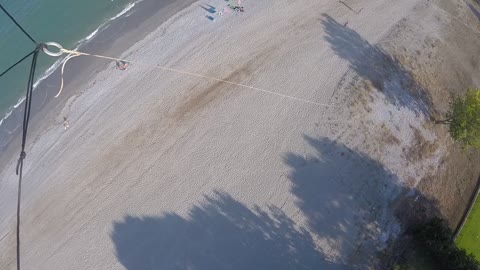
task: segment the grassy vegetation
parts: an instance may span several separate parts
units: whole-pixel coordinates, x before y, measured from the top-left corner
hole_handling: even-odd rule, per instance
[[[461,248],[453,241],[453,233],[445,221],[439,218],[434,218],[424,224],[420,224],[413,229],[412,233],[413,239],[412,245],[404,255],[402,260],[399,260],[392,269],[397,270],[428,270],[432,269],[439,270],[480,270],[480,264],[472,254]],[[466,234],[463,239],[469,238]]]
[[[469,216],[465,225],[457,239],[456,242],[458,246],[464,249],[469,253],[472,253],[476,258],[476,259],[480,261],[480,196],[477,200],[473,209]]]

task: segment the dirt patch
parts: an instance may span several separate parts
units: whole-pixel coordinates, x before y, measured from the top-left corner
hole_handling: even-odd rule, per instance
[[[380,131],[381,137],[384,143],[392,145],[396,145],[400,144],[400,141],[384,123],[382,123]]]
[[[342,30],[333,23],[329,23],[337,32],[348,33],[331,38],[348,48],[349,44],[360,44],[363,49],[353,48],[366,54],[353,59],[351,50],[336,49],[352,64],[355,74],[350,85],[345,86],[342,91],[351,95],[344,97],[340,95],[334,99],[343,102],[346,98],[350,106],[343,112],[356,121],[336,138],[366,152],[374,159],[378,160],[397,175],[408,191],[402,193],[392,204],[392,208],[405,228],[436,215],[444,217],[453,229],[458,225],[475,188],[480,170],[476,165],[480,160],[480,155],[453,142],[445,125],[434,125],[433,119],[441,119],[447,111],[452,95],[462,95],[469,86],[480,85],[478,78],[480,58],[478,52],[480,42],[470,26],[478,27],[480,20],[471,14],[464,15],[468,7],[459,1],[455,4],[437,5],[446,1],[439,0],[426,3],[418,7],[421,17],[412,17],[402,21],[396,26],[396,30],[391,33],[379,44],[370,44],[361,38],[351,29]],[[429,28],[428,20],[439,21],[440,28]],[[365,71],[370,64],[379,68],[369,73]],[[462,14],[463,18],[451,18],[456,14]]]
[[[442,153],[432,166],[423,168],[425,175],[420,179],[405,179],[407,185],[418,182],[416,189],[418,193],[432,202],[438,210],[438,214],[446,218],[452,228],[456,227],[467,205],[476,184],[480,171],[475,164],[478,164],[480,156],[474,151],[464,149],[451,140],[446,126],[433,124],[432,119],[441,119],[447,111],[452,95],[462,95],[468,87],[478,85],[477,80],[479,58],[478,49],[480,45],[480,41],[476,38],[479,20],[471,10],[470,4],[459,1],[431,1],[425,4],[426,13],[437,12],[430,19],[438,21],[444,31],[438,30],[440,34],[435,34],[435,29],[424,30],[425,34],[421,37],[419,29],[427,26],[422,23],[428,21],[428,17],[418,18],[411,18],[401,22],[397,27],[398,31],[392,33],[382,45],[389,54],[411,75],[412,79],[421,89],[425,89],[431,97],[430,117],[420,126],[436,135],[434,140],[426,139],[419,127],[410,127],[413,131],[413,137],[410,143],[403,147],[402,151],[408,163],[413,164],[435,157],[441,147]],[[406,197],[398,205],[406,208],[400,211],[409,211],[412,198]],[[422,97],[414,91],[410,91],[415,101]],[[426,207],[428,213],[433,211],[432,205]],[[416,40],[415,47],[407,41]],[[426,218],[429,216],[416,213],[416,215]],[[412,87],[408,83],[401,88]],[[417,199],[416,203],[424,204]]]
[[[419,129],[412,127],[414,136],[413,140],[410,148],[404,148],[403,151],[406,157],[409,162],[417,162],[422,159],[429,158],[435,153],[439,146],[436,142],[431,142],[425,139],[421,133]]]
[[[357,74],[353,79],[351,87],[354,89],[354,98],[350,102],[350,106],[355,108],[357,110],[364,110],[367,112],[371,111],[370,103],[374,101],[371,95],[375,90],[373,83],[367,80],[360,80]]]
[[[423,180],[417,189],[427,196],[434,197],[438,202],[437,207],[449,223],[452,229],[456,228],[462,217],[464,211],[468,206],[471,195],[474,191],[476,186],[479,170],[475,164],[480,158],[478,153],[469,152],[456,145],[451,145],[447,156],[443,158],[442,162],[439,169],[439,173],[433,175]]]
[[[221,81],[217,81],[212,85],[206,88],[201,89],[201,87],[197,86],[192,87],[188,92],[193,94],[186,97],[184,102],[180,105],[176,109],[172,116],[175,120],[180,120],[184,119],[188,116],[198,112],[205,108],[215,101],[220,99],[227,93],[231,91],[232,85]],[[246,78],[250,73],[248,67],[244,67],[237,70],[226,77],[222,80],[229,81],[240,81],[240,78]]]
[[[244,90],[240,87],[226,82],[241,83],[245,83],[254,73],[256,68],[260,66],[267,61],[276,50],[274,47],[267,48],[245,63],[225,77],[221,81],[217,81],[205,88],[204,86],[196,85],[189,90],[187,95],[181,103],[175,110],[171,116],[175,121],[184,120],[188,117],[203,110],[215,102],[219,101],[226,97],[227,94]]]
[[[398,49],[402,44],[397,42],[395,51],[399,60],[411,73],[417,82],[431,93],[433,106],[432,118],[440,119],[445,115],[452,95],[462,95],[468,87],[474,86],[478,72],[478,47],[480,43],[474,36],[479,21],[469,9],[470,4],[457,1],[434,1],[429,8],[440,10],[438,20],[444,25],[444,29],[454,29],[454,31],[443,31],[441,36],[427,34],[419,44],[421,55],[413,54],[413,46],[404,46],[405,50]],[[416,129],[414,135],[414,144],[404,152],[411,162],[416,162],[420,159],[431,156],[441,146],[445,147],[446,151],[435,170],[430,171],[427,176],[422,179],[417,188],[424,196],[435,199],[440,215],[446,218],[452,228],[456,227],[466,207],[476,184],[480,171],[475,164],[480,161],[478,153],[465,149],[451,140],[446,126],[428,123],[438,136],[434,142],[426,141]],[[408,40],[410,34],[404,31],[401,39]]]

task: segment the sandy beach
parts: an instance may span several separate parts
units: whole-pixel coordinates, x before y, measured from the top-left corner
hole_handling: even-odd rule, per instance
[[[442,97],[478,84],[478,67],[465,59],[477,61],[480,25],[475,15],[464,2],[410,0],[394,1],[242,1],[246,12],[217,15],[227,4],[221,0],[196,2],[168,15],[151,15],[145,35],[126,48],[102,48],[102,54],[132,60],[127,71],[114,70],[112,62],[86,57],[77,60],[99,64],[76,77],[70,77],[64,96],[36,116],[36,120],[42,119],[28,143],[22,202],[22,262],[25,269],[374,269],[380,262],[379,255],[401,234],[403,222],[397,211],[404,198],[437,200],[437,209],[454,223],[458,220],[479,172],[473,165],[479,160],[478,155],[462,152],[448,137],[446,127],[431,125],[431,120],[444,112],[449,104]],[[11,148],[3,155],[0,176],[0,269],[15,269],[15,215],[17,179],[14,173],[18,154]],[[182,70],[266,90],[280,95],[160,69],[156,65]],[[453,190],[452,174],[464,181],[462,188],[446,195],[440,190]],[[62,118],[67,116],[70,127],[64,130]],[[448,200],[456,201],[454,209]]]

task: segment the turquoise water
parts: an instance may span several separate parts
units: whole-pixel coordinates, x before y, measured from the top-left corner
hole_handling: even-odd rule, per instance
[[[130,8],[132,3],[139,0],[18,0],[0,0],[0,2],[32,36],[38,42],[56,41],[67,48],[74,48],[84,42],[101,25],[107,26],[111,19]],[[34,49],[34,45],[9,19],[4,13],[0,11],[0,73],[15,62]],[[26,61],[0,79],[0,120],[6,116],[13,107],[18,104],[25,92],[30,61]],[[45,73],[58,59],[48,57],[43,54],[39,59],[36,80],[41,79]]]

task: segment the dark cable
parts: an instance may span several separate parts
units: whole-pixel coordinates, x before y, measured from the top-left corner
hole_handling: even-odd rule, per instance
[[[26,157],[25,147],[30,116],[33,90],[34,79],[36,66],[39,53],[42,45],[38,45],[33,53],[33,57],[28,81],[27,85],[27,89],[25,101],[25,106],[24,113],[23,126],[22,143],[20,156],[17,164],[16,173],[19,177],[18,185],[17,204],[17,213],[16,234],[16,238],[17,266],[17,270],[20,270],[20,219],[21,197],[21,187],[23,175],[23,162]]]
[[[22,141],[20,157],[19,157],[16,169],[16,173],[19,177],[18,185],[17,202],[16,239],[17,270],[21,270],[20,237],[20,229],[21,197],[21,191],[23,176],[23,167],[26,156],[25,148],[31,111],[31,107],[33,92],[33,88],[35,73],[39,51],[45,45],[41,44],[38,44],[27,32],[10,14],[0,3],[0,8],[12,21],[33,43],[37,45],[35,50],[25,56],[1,74],[0,77],[2,76],[33,54],[29,77],[27,84],[27,88],[25,100]]]
[[[18,61],[3,72],[0,75],[1,78],[4,75],[17,65],[24,61],[26,59],[35,52],[35,50],[31,52]]]
[[[9,13],[0,3],[0,9],[2,9],[5,14],[11,19],[24,34],[35,44],[38,44],[20,25]]]

